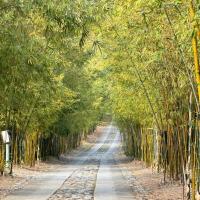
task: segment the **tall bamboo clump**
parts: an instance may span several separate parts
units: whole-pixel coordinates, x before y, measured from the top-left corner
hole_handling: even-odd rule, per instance
[[[200,138],[199,133],[199,105],[198,92],[200,87],[199,70],[199,60],[198,47],[199,33],[198,22],[199,14],[196,1],[156,1],[146,0],[127,3],[123,6],[123,2],[119,0],[117,5],[115,5],[118,11],[112,19],[108,20],[108,26],[106,38],[109,45],[113,47],[113,51],[109,50],[108,55],[112,57],[110,62],[104,60],[111,81],[110,92],[111,103],[113,112],[123,135],[123,141],[125,152],[133,158],[143,160],[150,166],[156,167],[158,171],[163,171],[164,176],[164,180],[181,180],[183,184],[188,199],[198,199],[199,191],[199,173],[200,151],[199,142]],[[190,17],[188,17],[188,8],[190,8]],[[195,68],[192,66],[195,62]]]
[[[99,27],[98,21],[104,17],[104,1],[98,1],[94,2],[86,1],[62,0],[58,2],[46,1],[17,1],[11,6],[9,1],[1,1],[0,4],[0,72],[1,76],[0,81],[0,130],[10,130],[12,133],[12,139],[11,164],[21,164],[34,165],[36,160],[45,158],[52,155],[58,156],[66,150],[74,148],[79,145],[82,138],[82,132],[88,130],[96,124],[101,115],[101,107],[103,100],[101,97],[102,89],[96,81],[98,75],[92,73],[88,66],[91,60],[95,55],[98,44],[95,40],[92,48],[91,43],[95,38],[93,34],[95,28]],[[90,29],[92,35],[88,34]],[[2,155],[1,147],[0,149],[0,155]],[[92,40],[87,40],[90,36]]]
[[[81,142],[84,138],[82,132],[73,134],[73,133],[64,136],[56,134],[44,135],[46,134],[39,134],[35,132],[31,134],[26,134],[22,139],[18,136],[13,144],[12,159],[13,164],[23,164],[27,165],[31,167],[35,166],[36,162],[43,161],[41,160],[46,160],[50,157],[55,157],[59,159],[60,155],[64,154],[80,146]],[[4,155],[3,150],[3,146],[0,151],[1,155],[0,159],[2,166],[1,170],[3,171],[4,169]]]

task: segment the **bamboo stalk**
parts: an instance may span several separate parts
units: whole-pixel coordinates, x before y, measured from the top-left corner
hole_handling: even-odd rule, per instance
[[[195,19],[195,10],[193,2],[193,0],[191,0],[190,3],[190,8],[189,10],[191,21],[193,25],[193,31],[192,44],[194,60],[195,72],[197,85],[199,101],[200,101],[200,70],[199,61],[198,48],[198,44],[197,33],[198,29],[196,20]]]

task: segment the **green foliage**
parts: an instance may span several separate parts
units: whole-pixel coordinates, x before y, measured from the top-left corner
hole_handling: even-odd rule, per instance
[[[102,105],[100,93],[93,86],[96,80],[90,73],[88,66],[89,62],[95,54],[94,48],[97,44],[93,30],[98,27],[98,21],[102,19],[104,15],[104,6],[107,2],[81,1],[75,0],[63,1],[52,1],[48,0],[42,1],[22,1],[15,0],[11,1],[0,1],[0,72],[1,76],[0,81],[0,129],[10,129],[13,134],[13,151],[12,159],[16,162],[20,162],[24,160],[27,164],[33,165],[36,158],[34,155],[38,154],[48,156],[43,152],[37,152],[37,149],[45,149],[42,145],[53,145],[58,146],[58,151],[54,149],[57,152],[61,153],[68,142],[73,144],[74,148],[79,141],[83,134],[88,134],[98,122],[102,115],[101,109]],[[49,138],[55,139],[55,144],[52,144]],[[74,135],[78,135],[78,137],[70,137]],[[49,149],[50,155],[53,149]]]
[[[89,105],[91,101],[95,101],[95,99],[89,99],[90,85],[92,81],[88,80],[84,67],[92,55],[89,47],[84,50],[78,47],[83,46],[89,33],[89,28],[95,25],[96,20],[93,14],[98,11],[96,7],[95,3],[89,2],[82,3],[78,1],[45,1],[39,1],[25,2],[21,1],[1,2],[0,6],[1,18],[0,24],[1,30],[0,39],[1,43],[0,51],[1,89],[1,128],[11,128],[15,123],[19,132],[30,132],[34,130],[41,132],[46,132],[52,124],[57,122],[64,109],[66,115],[74,115],[74,110],[81,113],[91,109]],[[93,115],[91,110],[88,115]],[[78,118],[83,118],[82,113]],[[86,87],[88,94],[85,91]]]

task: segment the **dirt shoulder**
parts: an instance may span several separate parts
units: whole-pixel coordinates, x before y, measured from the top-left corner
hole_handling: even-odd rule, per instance
[[[116,154],[116,159],[121,169],[123,174],[129,183],[129,184],[132,189],[134,193],[137,189],[137,191],[135,195],[140,199],[157,200],[182,200],[183,198],[183,188],[182,184],[178,181],[170,182],[168,179],[164,185],[163,179],[163,175],[162,173],[158,173],[154,171],[150,167],[146,167],[144,162],[134,160],[132,161],[125,156],[121,151],[117,156]]]

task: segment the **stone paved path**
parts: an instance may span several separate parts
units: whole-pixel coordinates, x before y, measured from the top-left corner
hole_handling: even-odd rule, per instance
[[[81,200],[92,200],[93,198],[93,192],[95,187],[96,177],[98,170],[99,161],[95,159],[91,159],[89,163],[88,162],[89,166],[84,167],[79,170],[76,170],[64,183],[49,199],[50,200],[58,200],[63,199],[70,200],[74,199]]]

